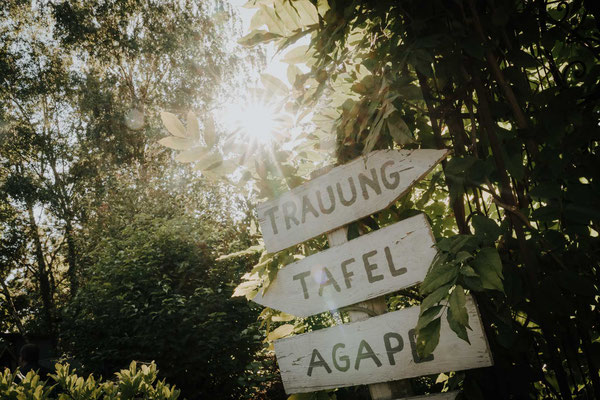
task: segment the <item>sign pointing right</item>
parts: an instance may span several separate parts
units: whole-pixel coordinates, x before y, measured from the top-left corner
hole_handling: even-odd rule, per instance
[[[470,325],[472,329],[469,333],[470,344],[457,337],[447,324],[442,323],[439,344],[431,357],[424,359],[419,358],[416,349],[413,327],[417,324],[420,308],[413,307],[385,314],[362,321],[333,327],[278,340],[274,343],[277,359],[286,393],[307,392],[332,388],[388,381],[438,373],[490,366],[493,362],[474,301],[469,295],[466,304]]]
[[[328,173],[299,186],[277,198],[261,204],[257,207],[258,219],[267,251],[273,253],[335,229],[386,208],[409,191],[411,187],[435,167],[448,154],[448,150],[419,149],[421,150],[379,150],[332,169]]]

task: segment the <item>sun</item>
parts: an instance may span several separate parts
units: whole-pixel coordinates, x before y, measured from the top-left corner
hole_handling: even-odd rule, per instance
[[[250,96],[249,98],[233,103],[226,105],[223,109],[220,118],[227,132],[236,134],[238,140],[245,144],[251,144],[268,145],[272,143],[280,131],[286,128],[282,126],[281,107],[275,103],[267,101],[263,96]]]
[[[277,131],[276,129],[278,124],[277,117],[277,110],[273,105],[265,103],[248,103],[241,106],[234,114],[234,122],[242,137],[260,144],[269,144],[274,138]]]

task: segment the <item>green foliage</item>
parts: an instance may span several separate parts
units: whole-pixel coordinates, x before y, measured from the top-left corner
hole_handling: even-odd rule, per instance
[[[502,264],[496,248],[484,247],[491,237],[478,232],[482,235],[457,235],[450,238],[445,238],[438,242],[438,252],[425,279],[420,287],[420,291],[424,298],[417,327],[417,348],[422,357],[430,355],[435,349],[439,341],[441,317],[445,311],[449,326],[460,338],[468,342],[469,318],[465,307],[466,291],[479,292],[489,290],[504,291],[503,283]],[[483,217],[478,219],[479,223],[493,231],[492,225],[498,227],[491,221]]]
[[[218,255],[238,251],[251,244],[243,219],[247,211],[243,199],[223,185],[204,185],[190,168],[174,168],[171,153],[155,142],[165,135],[161,120],[162,111],[175,126],[175,135],[166,143],[180,149],[187,139],[201,140],[204,147],[219,145],[211,118],[197,111],[212,109],[217,99],[226,100],[230,87],[242,88],[252,67],[240,61],[259,62],[256,51],[244,51],[232,41],[238,25],[231,5],[221,1],[106,1],[0,2],[0,219],[0,330],[40,338],[56,344],[52,356],[67,355],[87,372],[101,373],[105,378],[134,359],[164,361],[160,377],[173,377],[185,397],[219,393],[219,397],[241,397],[263,389],[256,386],[272,372],[254,372],[256,365],[269,369],[273,361],[261,353],[262,346],[254,321],[258,312],[231,296],[234,284],[253,261],[250,257],[216,265]],[[185,127],[178,122],[182,110],[191,110],[201,118],[187,118]],[[247,373],[250,377],[241,383],[236,380]]]
[[[234,249],[240,233],[226,216],[215,213],[193,218],[183,212],[183,198],[154,188],[143,198],[141,189],[131,190],[121,188],[107,205],[111,209],[98,216],[88,234],[84,281],[78,293],[63,310],[61,329],[64,349],[89,371],[102,371],[105,375],[129,363],[130,359],[149,360],[168,366],[162,370],[162,376],[180,388],[186,397],[199,396],[239,397],[247,389],[236,384],[238,376],[243,375],[262,347],[256,322],[257,311],[245,302],[230,297],[236,282],[244,274],[248,264],[244,258],[216,263],[215,257],[226,249]],[[205,186],[198,196],[185,199],[190,207],[194,201],[202,202],[211,189],[214,200],[219,198],[218,191]],[[131,200],[136,201],[139,212],[131,208]]]
[[[599,365],[597,358],[599,323],[598,248],[600,220],[596,209],[600,199],[598,168],[600,57],[597,44],[600,21],[600,9],[591,2],[565,2],[512,0],[447,2],[442,1],[314,2],[318,23],[283,24],[275,10],[296,2],[248,2],[259,10],[251,29],[267,28],[249,33],[243,44],[271,41],[285,54],[285,60],[303,72],[292,74],[294,91],[288,98],[301,113],[312,112],[315,133],[306,142],[317,149],[321,140],[336,137],[336,163],[343,163],[371,150],[390,148],[450,148],[454,153],[442,167],[444,175],[419,184],[414,192],[388,210],[349,226],[353,237],[421,210],[429,216],[440,250],[421,288],[422,310],[419,322],[419,350],[426,355],[435,349],[441,324],[447,323],[458,336],[468,341],[469,322],[464,311],[465,294],[470,293],[477,301],[496,366],[486,370],[446,375],[444,387],[462,388],[465,398],[543,398],[600,397]],[[411,305],[421,296],[410,290],[391,297],[390,305]],[[297,37],[310,36],[310,45],[296,45]]]
[[[131,399],[176,400],[180,396],[180,391],[162,381],[157,380],[158,372],[155,363],[145,364],[138,368],[137,362],[133,361],[128,368],[116,373],[116,377],[114,381],[101,382],[90,375],[86,378],[77,375],[75,369],[71,369],[69,364],[57,364],[55,373],[49,375],[48,380],[43,380],[33,371],[28,372],[26,376],[19,378],[19,371],[13,372],[6,368],[0,375],[0,396],[7,400],[122,400]]]

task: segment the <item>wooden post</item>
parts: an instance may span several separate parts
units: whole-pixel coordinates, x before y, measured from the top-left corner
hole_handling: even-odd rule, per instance
[[[348,224],[388,207],[405,194],[447,155],[447,150],[379,150],[337,167],[326,167],[314,172],[310,181],[258,206],[259,221],[267,252],[273,253],[325,233],[331,248],[290,264],[270,292],[256,295],[253,301],[299,315],[307,316],[330,310],[336,326],[275,341],[274,346],[286,393],[298,393],[367,383],[373,400],[391,400],[395,396],[413,395],[409,378],[445,371],[485,367],[493,364],[476,306],[471,296],[467,300],[467,313],[479,323],[472,325],[474,337],[469,345],[450,331],[450,327],[443,326],[435,359],[420,360],[416,354],[415,345],[411,335],[419,317],[419,306],[388,313],[385,295],[398,289],[416,284],[424,278],[425,269],[435,256],[431,229],[424,216],[414,216],[348,242]],[[352,275],[356,283],[352,291],[343,293],[330,268],[337,265],[346,289],[352,289]],[[345,268],[360,258],[364,265],[364,273]],[[348,311],[351,323],[342,325],[338,309]],[[387,264],[390,280],[385,280],[384,266],[378,275],[372,274],[379,264]],[[360,368],[360,361],[370,358],[378,368]],[[428,397],[442,400],[451,399],[455,394],[443,393]],[[380,251],[384,247],[385,260],[368,261]],[[344,197],[341,181],[346,181],[352,197]],[[324,208],[322,193],[328,193],[330,206]],[[350,369],[351,361],[348,351],[356,355],[354,369]],[[402,337],[408,337],[410,348],[405,351]],[[313,374],[314,368],[322,368],[328,374]],[[330,285],[336,290],[323,295],[323,289]],[[387,365],[376,355],[387,354]],[[405,265],[401,269],[394,266],[394,259]]]
[[[377,383],[368,385],[370,394],[373,400],[392,400],[394,394],[405,396],[412,394],[412,389],[410,385],[410,380],[406,379],[401,381]],[[364,308],[377,315],[379,315],[387,312],[387,305],[384,296],[374,299],[356,304],[357,308]],[[330,247],[337,246],[347,242],[348,227],[346,226],[328,233],[327,236]],[[356,310],[347,311],[351,321],[359,321],[367,319],[370,317],[369,313]],[[393,393],[394,386],[397,393]]]
[[[392,400],[394,394],[392,389],[396,383],[400,393],[396,393],[404,396],[412,394],[410,384],[410,380],[406,379],[401,381],[377,383],[368,385],[370,394],[372,400]],[[387,312],[387,306],[384,295],[375,299],[359,303],[356,306],[360,308],[365,308],[377,315]],[[348,232],[348,225],[337,229],[326,234],[328,241],[330,247],[338,246],[348,242],[347,236]],[[369,313],[355,310],[347,312],[351,321],[358,321],[366,319],[370,317]],[[334,167],[328,166],[312,172],[311,175],[313,179],[326,173]]]

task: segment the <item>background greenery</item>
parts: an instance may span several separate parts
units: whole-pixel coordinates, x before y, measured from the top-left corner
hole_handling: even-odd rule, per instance
[[[0,3],[0,216],[1,220],[0,271],[0,330],[50,344],[54,358],[65,357],[85,373],[92,372],[107,379],[134,360],[161,364],[160,379],[166,378],[186,397],[235,398],[258,396],[273,386],[273,357],[264,353],[257,320],[258,309],[230,295],[252,261],[251,257],[218,264],[215,260],[221,254],[246,248],[252,243],[244,220],[249,212],[245,199],[221,184],[206,183],[191,170],[174,164],[170,153],[155,142],[165,135],[159,116],[160,111],[182,112],[192,110],[201,115],[246,81],[261,60],[261,52],[241,49],[231,40],[239,25],[229,4],[219,1],[74,1],[28,2],[14,0]],[[6,340],[1,346],[18,353],[18,344]]]
[[[251,297],[275,279],[279,267],[327,247],[324,236],[269,256],[256,233],[253,204],[310,180],[310,172],[326,164],[340,164],[379,148],[449,148],[453,154],[408,195],[384,211],[350,225],[350,239],[424,211],[429,218],[440,250],[423,285],[388,296],[388,310],[421,304],[417,343],[422,356],[435,350],[441,324],[448,324],[459,337],[468,340],[469,322],[464,310],[465,293],[476,296],[495,363],[495,367],[412,379],[402,390],[416,394],[460,389],[466,399],[600,399],[599,272],[599,229],[598,142],[600,126],[600,6],[592,0],[394,1],[249,1],[256,12],[240,48],[229,41],[236,28],[229,5],[219,2],[129,2],[3,2],[0,29],[1,215],[1,330],[49,336],[59,351],[72,356],[86,369],[109,376],[132,359],[157,360],[163,374],[188,396],[283,398],[268,343],[278,338],[330,326],[335,322],[328,313],[301,320],[268,308],[260,311],[234,297]],[[211,108],[251,75],[250,66],[260,64],[260,53],[254,46],[267,43],[275,47],[288,65],[288,83],[263,73],[263,97],[278,100],[288,125],[280,130],[278,140],[261,146],[248,141],[232,146],[225,134],[215,137]],[[172,154],[156,143],[165,134],[158,111],[168,131],[184,140],[162,139],[161,144],[182,151],[176,159],[195,164],[201,175],[173,162]],[[354,398],[365,395],[365,387],[296,396],[292,398]],[[225,182],[238,167],[237,189]]]

